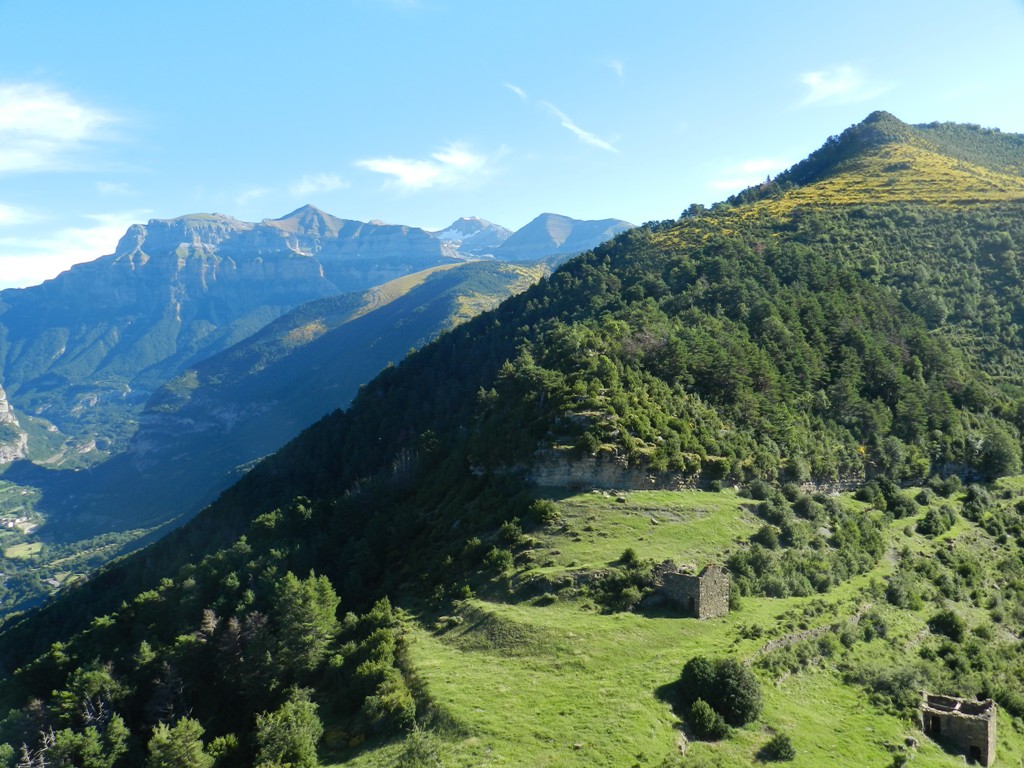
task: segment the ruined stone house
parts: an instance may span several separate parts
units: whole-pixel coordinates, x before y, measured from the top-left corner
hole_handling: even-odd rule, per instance
[[[949,748],[963,753],[973,763],[988,766],[994,762],[996,754],[996,705],[990,698],[983,701],[971,700],[922,692],[922,700],[920,710],[920,728],[932,738]]]
[[[729,614],[729,592],[730,582],[727,570],[716,564],[708,564],[698,575],[686,568],[677,568],[662,575],[661,594],[688,615],[700,619],[712,618]]]

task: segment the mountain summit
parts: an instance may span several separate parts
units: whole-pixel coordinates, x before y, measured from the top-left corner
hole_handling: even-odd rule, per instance
[[[512,232],[504,227],[476,217],[462,217],[443,230],[431,233],[440,240],[445,241],[457,248],[460,253],[477,256],[493,254],[511,236]]]
[[[887,201],[926,202],[937,204],[961,204],[984,200],[993,201],[1011,199],[1024,196],[1024,137],[978,126],[950,123],[907,124],[887,112],[875,111],[863,121],[828,139],[823,146],[773,180],[754,186],[729,199],[734,203],[746,203],[787,193],[782,199],[782,207],[818,201],[845,204]]]
[[[506,239],[496,257],[511,260],[525,260],[539,257],[541,253],[572,255],[593,248],[595,243],[603,242],[635,226],[628,222],[616,219],[608,219],[593,221],[583,221],[552,213],[543,213]]]

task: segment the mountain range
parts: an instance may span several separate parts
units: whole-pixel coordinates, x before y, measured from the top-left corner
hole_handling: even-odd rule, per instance
[[[4,381],[13,393],[10,404],[0,389],[0,485],[0,517],[24,520],[6,536],[5,551],[30,551],[32,557],[8,559],[0,596],[0,610],[21,609],[138,544],[139,537],[187,519],[260,458],[333,409],[346,406],[361,384],[426,341],[538,279],[549,268],[538,262],[508,262],[458,253],[458,243],[442,242],[421,230],[340,220],[308,206],[278,220],[254,225],[218,215],[183,217],[130,228],[114,255],[77,267],[40,287],[3,293],[6,310],[0,317],[0,337],[7,339]],[[337,285],[370,285],[388,273],[402,275],[385,284],[341,294]],[[565,258],[551,242],[549,260]],[[335,280],[324,277],[327,263]]]
[[[112,254],[74,268],[36,287],[0,291],[0,367],[3,385],[13,407],[35,425],[27,448],[30,456],[56,466],[88,466],[123,451],[137,424],[138,411],[155,389],[190,365],[239,342],[289,310],[308,301],[369,288],[418,271],[479,256],[477,250],[460,251],[461,239],[443,239],[419,228],[340,219],[307,205],[283,217],[254,224],[219,214],[192,215],[131,226]],[[566,255],[588,248],[632,225],[622,221],[584,222],[544,213],[524,229],[509,252],[494,247],[493,258],[512,261]],[[475,218],[476,231],[508,232]]]
[[[0,724],[10,758],[79,761],[98,755],[112,766],[137,764],[176,745],[204,765],[747,765],[787,760],[796,765],[959,765],[977,744],[920,727],[921,690],[962,698],[970,711],[996,713],[998,759],[1010,763],[1024,756],[1024,740],[1013,722],[1024,715],[1024,625],[1023,338],[1024,137],[962,124],[909,125],[878,111],[835,137],[784,174],[709,208],[692,204],[679,218],[633,228],[563,264],[536,284],[448,331],[361,387],[349,407],[324,417],[256,466],[191,521],[2,627],[0,695],[11,712]],[[307,322],[298,316],[266,334],[267,353],[245,348],[189,370],[152,402],[155,430],[163,407],[176,433],[193,402],[192,383],[243,380]],[[665,595],[670,577],[695,576],[708,562],[727,566],[725,614],[701,621]],[[290,357],[303,372],[315,361]]]

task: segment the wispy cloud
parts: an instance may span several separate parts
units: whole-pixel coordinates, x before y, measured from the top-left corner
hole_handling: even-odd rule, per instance
[[[119,240],[130,225],[149,219],[151,211],[146,210],[87,215],[82,226],[70,227],[57,230],[48,238],[0,237],[0,288],[31,286],[54,277],[74,264],[93,260],[103,255],[113,253]]]
[[[785,162],[776,158],[759,158],[746,161],[730,167],[723,170],[723,177],[714,179],[708,183],[711,188],[721,191],[738,191],[765,181],[767,175],[772,175],[782,171],[789,165]]]
[[[38,216],[21,207],[0,203],[0,226],[12,226],[34,222],[40,220]]]
[[[115,182],[96,182],[95,187],[98,193],[108,196],[129,197],[136,195],[135,189],[130,184]]]
[[[562,126],[574,134],[584,143],[606,151],[615,152],[620,151],[610,143],[590,132],[580,127],[568,116],[549,102],[544,101],[540,103],[554,114],[560,121]]]
[[[260,187],[256,186],[245,189],[235,197],[236,205],[243,206],[253,201],[261,198],[271,193],[271,190],[265,187]]]
[[[116,121],[112,116],[99,110],[79,104],[68,94],[37,84],[0,84],[0,173],[53,170],[64,167],[69,153],[103,137],[104,128]]]
[[[371,171],[392,177],[389,182],[405,190],[415,190],[454,186],[473,179],[486,171],[488,160],[486,156],[471,152],[461,144],[452,144],[434,153],[427,159],[415,159],[391,157],[369,159],[357,161],[356,165]]]
[[[624,81],[624,65],[622,61],[617,59],[613,59],[609,61],[608,65],[615,73],[620,82]]]
[[[844,103],[864,101],[875,97],[892,87],[868,83],[864,75],[852,66],[845,65],[828,70],[804,73],[800,77],[800,82],[809,89],[800,104],[805,105],[825,102]]]
[[[525,101],[529,100],[525,91],[525,90],[518,86],[514,84],[505,82],[504,86],[518,96],[521,100]]]
[[[349,186],[339,175],[328,173],[306,174],[298,181],[289,186],[289,191],[293,196],[302,197],[310,194],[331,192]]]

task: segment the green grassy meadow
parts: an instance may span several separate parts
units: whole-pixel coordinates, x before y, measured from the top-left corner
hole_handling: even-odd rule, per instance
[[[622,496],[595,492],[557,497],[558,521],[533,533],[528,558],[518,558],[515,572],[497,578],[473,598],[457,602],[452,616],[409,615],[406,656],[424,695],[441,715],[427,763],[411,758],[408,743],[371,744],[336,756],[359,768],[390,765],[585,767],[600,766],[741,766],[767,764],[757,754],[776,731],[789,735],[796,750],[793,768],[890,766],[904,753],[918,767],[963,765],[963,757],[948,753],[918,730],[914,722],[871,700],[864,688],[843,681],[843,665],[897,665],[916,653],[932,606],[903,611],[887,604],[880,591],[895,569],[897,548],[926,553],[929,548],[955,546],[961,538],[983,545],[978,529],[961,519],[944,535],[928,540],[913,530],[925,513],[892,522],[889,528],[890,552],[869,572],[842,583],[824,595],[779,599],[744,597],[739,609],[726,617],[704,621],[640,612],[603,613],[585,594],[562,593],[512,601],[508,596],[533,579],[552,580],[609,567],[630,546],[644,559],[703,565],[711,560],[721,562],[758,527],[750,501],[729,490],[722,492],[631,492]],[[686,661],[695,655],[720,656],[729,654],[755,667],[765,700],[762,717],[719,742],[692,741],[671,704],[671,688]],[[830,658],[775,677],[758,663],[776,644],[784,647],[822,630],[856,620],[866,611],[872,611],[888,625],[887,637],[854,644],[839,661]],[[1020,723],[1001,711],[999,721],[999,765],[1024,765],[1024,742]],[[967,611],[969,625],[979,623],[983,612]],[[918,740],[916,749],[905,746],[908,737]]]

